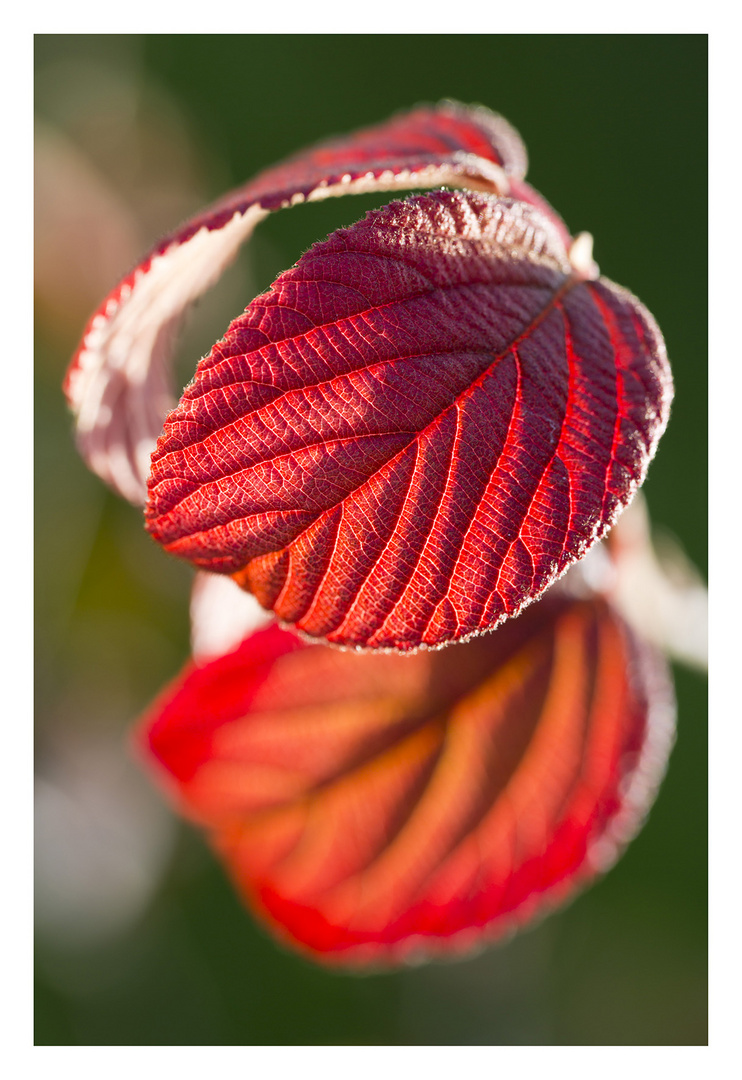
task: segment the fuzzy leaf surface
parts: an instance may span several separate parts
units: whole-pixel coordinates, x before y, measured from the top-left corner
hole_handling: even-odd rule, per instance
[[[191,666],[158,702],[139,728],[138,740],[180,809],[206,829],[248,905],[279,937],[329,964],[388,965],[415,957],[464,951],[513,929],[558,903],[611,864],[639,826],[664,769],[673,733],[672,696],[665,666],[658,653],[638,641],[605,602],[549,597],[497,631],[444,651],[422,651],[414,655],[351,653],[308,644],[274,625],[252,635],[235,651],[202,667]]]
[[[268,609],[306,633],[338,645],[406,650],[444,644],[494,627],[539,595],[607,531],[640,484],[667,420],[673,388],[661,335],[651,316],[633,296],[606,280],[587,280],[583,268],[573,266],[556,224],[530,205],[481,193],[435,192],[385,207],[316,245],[247,308],[199,365],[194,381],[167,420],[153,457],[146,527],[165,548],[207,570],[230,573]]]

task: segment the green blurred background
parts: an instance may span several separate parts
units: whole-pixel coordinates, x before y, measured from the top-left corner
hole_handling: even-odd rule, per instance
[[[706,237],[707,39],[703,36],[316,35],[41,36],[36,37],[36,582],[37,702],[36,1040],[38,1044],[696,1044],[706,1043],[706,681],[696,672],[676,668],[680,731],[668,774],[646,828],[612,872],[560,914],[473,959],[361,978],[329,973],[277,947],[245,913],[199,835],[174,820],[131,760],[126,743],[128,727],[188,656],[189,569],[166,556],[145,537],[139,512],[108,493],[77,456],[59,383],[89,312],[155,238],[228,188],[313,141],[383,119],[401,108],[446,97],[485,104],[506,116],[522,134],[532,159],[528,178],[561,213],[572,231],[591,230],[601,271],[642,298],[664,331],[677,383],[673,415],[645,488],[654,521],[672,533],[706,575]],[[179,351],[183,382],[234,315],[312,242],[390,198],[363,196],[298,207],[268,219],[218,288],[199,303]]]

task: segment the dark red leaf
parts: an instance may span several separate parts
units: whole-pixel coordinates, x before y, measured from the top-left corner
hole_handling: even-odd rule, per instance
[[[274,625],[249,637],[236,651],[203,667],[190,667],[166,693],[140,728],[138,739],[159,763],[158,773],[186,814],[206,827],[248,904],[283,938],[332,964],[394,963],[416,954],[460,951],[496,937],[549,908],[610,865],[641,823],[665,766],[673,731],[672,698],[665,667],[657,653],[640,643],[602,600],[580,601],[552,595],[495,633],[443,651],[422,651],[415,655],[358,654],[309,645]]]
[[[210,570],[230,573],[279,616],[307,633],[341,645],[404,649],[441,644],[492,628],[536,597],[609,528],[641,482],[668,417],[672,386],[662,338],[650,314],[628,293],[605,280],[585,280],[593,264],[581,254],[573,266],[556,225],[527,204],[476,193],[437,192],[392,204],[315,246],[237,319],[203,362],[166,425],[153,457],[147,520],[149,530],[168,550]]]
[[[127,499],[144,502],[150,454],[171,404],[169,361],[173,341],[185,308],[216,280],[266,213],[298,202],[351,193],[434,187],[442,184],[509,194],[510,177],[520,181],[527,167],[526,152],[518,135],[502,118],[481,107],[467,107],[450,102],[406,112],[382,124],[315,146],[260,174],[158,242],[138,266],[116,286],[89,321],[64,383],[68,400],[77,417],[78,445],[89,466]]]

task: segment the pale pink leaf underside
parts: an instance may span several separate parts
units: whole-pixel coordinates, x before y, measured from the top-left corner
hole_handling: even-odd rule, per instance
[[[203,662],[231,651],[249,634],[272,621],[274,617],[260,605],[255,597],[240,588],[231,578],[218,574],[197,572],[192,586],[190,607],[192,655],[197,662]]]
[[[521,180],[527,166],[525,150],[516,132],[501,118],[484,108],[445,103],[437,106],[421,107],[365,130],[315,146],[260,174],[161,240],[113,290],[90,319],[66,377],[65,391],[76,418],[78,445],[88,465],[123,496],[136,503],[144,501],[150,454],[172,403],[170,361],[181,318],[188,305],[215,282],[259,221],[269,212],[302,201],[358,192],[433,187],[443,184],[508,194],[511,176],[521,184],[520,198],[528,199],[530,190]]]

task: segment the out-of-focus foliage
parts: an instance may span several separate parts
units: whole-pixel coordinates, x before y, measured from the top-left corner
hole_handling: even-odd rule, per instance
[[[315,139],[377,121],[398,109],[448,96],[500,110],[527,137],[533,183],[560,209],[571,231],[593,231],[602,273],[629,286],[655,314],[665,336],[677,386],[671,421],[645,487],[654,521],[676,536],[697,566],[705,572],[706,432],[706,41],[705,37],[311,36],[158,36],[145,38],[89,36],[36,38],[37,502],[37,1044],[469,1043],[676,1044],[706,1042],[706,772],[705,681],[678,668],[678,742],[649,824],[612,873],[569,908],[507,944],[469,960],[359,978],[329,973],[279,949],[249,918],[199,836],[174,821],[128,755],[128,728],[161,686],[179,670],[188,652],[189,569],[164,555],[145,535],[139,513],[106,491],[76,455],[59,383],[89,312],[151,241],[214,196]],[[179,352],[183,382],[235,314],[311,243],[388,198],[363,196],[297,207],[262,223],[244,256],[193,314]]]

